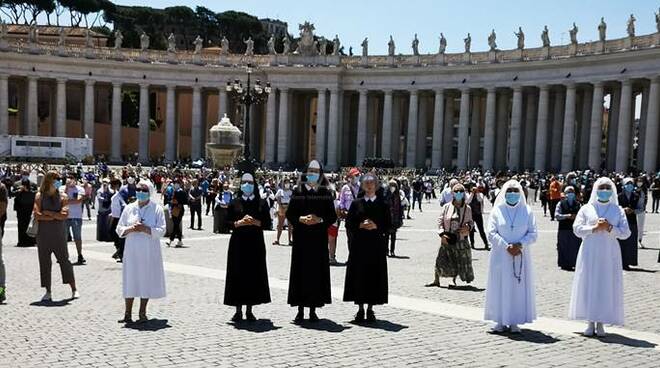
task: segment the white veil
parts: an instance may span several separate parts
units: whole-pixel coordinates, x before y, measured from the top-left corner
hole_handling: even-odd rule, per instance
[[[504,184],[501,189],[494,203],[493,207],[498,207],[506,205],[511,208],[526,207],[526,199],[525,194],[521,185],[517,180],[511,179]],[[506,204],[506,200],[505,195],[509,188],[517,188],[520,194],[520,199],[516,205],[512,207]]]
[[[149,188],[150,202],[155,203],[153,204],[158,204],[158,199],[155,187],[153,183],[149,179],[141,178],[137,184],[136,183],[136,187],[139,186],[145,185]]]
[[[619,205],[618,200],[618,196],[616,187],[614,183],[610,178],[606,177],[600,177],[595,182],[592,189],[590,198],[588,204],[595,205],[599,203],[597,195],[597,190],[600,185],[605,184],[610,184],[613,193],[608,204],[613,204],[617,206]]]

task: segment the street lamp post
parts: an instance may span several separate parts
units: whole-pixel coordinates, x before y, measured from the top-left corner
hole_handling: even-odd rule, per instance
[[[247,68],[247,82],[245,88],[238,78],[231,82],[227,82],[226,90],[234,102],[245,107],[243,131],[243,160],[239,165],[239,169],[244,172],[247,171],[254,171],[255,166],[255,160],[251,157],[250,144],[250,106],[261,104],[267,101],[268,97],[271,92],[271,87],[268,81],[264,88],[261,84],[261,81],[257,79],[253,87],[251,84],[252,67],[248,63]]]

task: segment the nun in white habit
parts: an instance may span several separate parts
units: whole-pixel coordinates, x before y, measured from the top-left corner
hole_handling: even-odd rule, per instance
[[[487,236],[492,248],[490,255],[485,307],[485,319],[497,323],[491,330],[497,333],[503,332],[508,328],[513,333],[520,333],[518,325],[531,322],[536,318],[534,280],[533,267],[530,246],[537,241],[537,228],[535,218],[530,207],[526,203],[523,188],[517,180],[509,180],[503,186],[496,199],[487,224]]]
[[[166,228],[164,213],[162,207],[155,201],[155,190],[152,183],[147,180],[141,180],[136,187],[136,201],[126,206],[119,220],[116,231],[119,236],[126,239],[125,244],[123,262],[123,295],[125,299],[125,317],[119,323],[132,323],[132,309],[134,298],[141,298],[138,322],[147,322],[146,308],[149,299],[162,298],[166,296],[165,278],[160,243],[160,238],[164,235]]]
[[[578,253],[569,308],[569,318],[588,321],[588,326],[584,333],[585,336],[593,336],[594,332],[599,336],[605,336],[603,324],[623,325],[624,320],[623,297],[623,278],[621,266],[621,252],[617,239],[627,239],[631,233],[625,213],[619,205],[615,185],[609,178],[603,177],[596,181],[592,190],[589,202],[581,208],[577,214],[573,227],[576,236],[582,239],[582,244]]]

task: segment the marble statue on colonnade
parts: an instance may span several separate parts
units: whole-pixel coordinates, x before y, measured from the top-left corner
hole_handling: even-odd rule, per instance
[[[36,24],[35,25],[34,23],[29,26],[28,41],[29,44],[36,44],[38,41],[38,30]]]
[[[283,50],[282,54],[285,55],[289,55],[290,53],[290,49],[291,43],[288,35],[285,35],[282,40],[283,44]]]
[[[314,56],[318,55],[317,44],[314,39],[314,32],[315,28],[314,24],[306,21],[305,23],[299,24],[300,38],[297,48],[295,53],[304,56]]]
[[[122,48],[123,40],[123,35],[120,30],[116,30],[118,31],[115,31],[114,36],[115,40],[114,41],[114,46],[115,50],[118,50]]]
[[[447,45],[447,41],[443,33],[441,33],[439,45],[439,49],[438,53],[440,54],[444,54],[446,50]]]
[[[326,37],[321,37],[319,44],[319,54],[322,56],[326,56],[327,54],[327,40],[324,38]]]
[[[85,46],[88,48],[93,48],[94,46],[93,40],[91,35],[91,31],[88,29],[86,29],[85,32]]]
[[[338,36],[337,34],[333,40],[333,50],[332,55],[337,56],[335,55],[339,55],[340,47],[341,44],[339,39]]]
[[[660,6],[657,13],[654,12],[655,16],[656,28],[657,32],[660,33]]]
[[[520,26],[518,32],[515,32],[514,30],[514,34],[517,38],[517,49],[520,50],[524,49],[525,36],[523,31],[521,27]]]
[[[488,37],[488,44],[491,52],[492,51],[496,51],[497,47],[496,40],[496,34],[493,28],[491,32],[491,33]]]
[[[267,46],[269,55],[274,55],[276,54],[275,45],[275,41],[274,36],[272,33],[271,35],[267,42]]]
[[[140,46],[142,51],[146,51],[149,48],[150,44],[150,38],[145,32],[141,32],[143,33],[140,36]]]
[[[362,50],[362,56],[364,57],[368,56],[368,39],[366,36],[365,38],[361,44]]]
[[[575,22],[573,22],[573,27],[569,30],[570,40],[571,44],[577,44],[578,42],[577,38],[578,28]]]
[[[59,27],[58,32],[58,39],[57,46],[60,47],[64,47],[66,44],[66,31],[64,27]]]
[[[413,55],[418,56],[419,56],[419,42],[417,34],[415,32],[414,38],[412,42],[412,45]]]
[[[471,37],[470,33],[468,33],[466,38],[464,39],[465,53],[470,53],[471,45]]]
[[[170,53],[175,53],[176,51],[176,42],[175,35],[172,33],[170,33],[167,39],[168,46],[167,47],[167,52]]]
[[[0,20],[0,50],[5,50],[8,48],[8,44],[7,39],[8,29],[7,25],[4,21]]]
[[[203,47],[203,40],[199,34],[193,42],[194,46],[194,52],[192,52],[196,55],[198,55],[200,54]]]
[[[542,43],[543,47],[550,47],[550,43],[549,32],[547,25],[545,25],[541,35]]]
[[[635,35],[635,23],[636,19],[633,14],[630,14],[630,16],[627,22],[627,33],[629,37],[634,37]]]
[[[245,55],[247,56],[251,56],[254,55],[254,42],[250,36],[248,39],[243,41],[245,43],[246,47]]]
[[[388,55],[390,56],[394,56],[395,54],[395,43],[393,39],[392,35],[390,35],[390,39],[388,43]]]
[[[604,17],[601,17],[601,21],[598,27],[599,35],[599,41],[604,42],[606,39],[606,33],[607,25],[605,21],[604,22]]]
[[[229,42],[225,36],[223,36],[223,38],[221,40],[221,54],[224,55],[228,55],[229,53]]]

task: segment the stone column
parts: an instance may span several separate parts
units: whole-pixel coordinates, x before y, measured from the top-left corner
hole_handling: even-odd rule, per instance
[[[540,87],[538,107],[537,124],[535,146],[534,166],[535,170],[545,171],[546,167],[547,144],[548,124],[549,102],[549,87],[546,85],[541,85]]]
[[[121,162],[122,128],[121,120],[122,114],[122,82],[112,82],[112,96],[111,131],[111,151],[110,160],[116,162]]]
[[[8,76],[3,74],[0,77],[0,135],[7,135],[9,131],[8,124]]]
[[[573,162],[575,150],[575,119],[576,97],[576,88],[575,84],[571,83],[566,86],[566,98],[564,116],[564,120],[562,140],[561,161],[561,172],[567,172],[573,169]]]
[[[66,88],[66,84],[67,80],[63,78],[58,78],[56,82],[56,107],[55,132],[55,136],[60,137],[66,137],[66,112],[67,103]]]
[[[176,85],[166,85],[166,125],[165,129],[166,137],[166,160],[171,161],[176,160],[177,156],[177,149],[176,147],[178,134],[176,124],[176,106],[177,108],[176,100]]]
[[[555,93],[554,109],[552,122],[550,154],[550,169],[560,169],[562,148],[563,120],[564,115],[565,97],[564,91],[560,88],[558,88]]]
[[[480,95],[475,93],[472,99],[472,109],[470,125],[470,130],[468,162],[468,167],[475,167],[479,165],[480,142],[481,138],[480,128],[482,99]]]
[[[202,94],[201,87],[198,85],[193,86],[192,103],[191,137],[191,158],[194,160],[200,159],[202,152],[201,148],[202,140]],[[242,133],[246,135],[246,132]]]
[[[362,165],[366,155],[367,145],[367,90],[365,89],[359,91],[358,117],[357,130],[357,137],[356,160],[356,165]]]
[[[28,81],[27,104],[27,109],[26,113],[27,125],[26,135],[38,135],[38,95],[37,91],[38,87],[38,78],[35,76],[29,76],[27,80]]]
[[[524,136],[522,140],[522,146],[523,152],[521,160],[521,164],[522,168],[530,168],[534,166],[535,152],[535,145],[531,143],[535,141],[536,121],[537,96],[534,90],[531,90],[527,95],[524,129]]]
[[[318,89],[317,113],[316,132],[316,138],[315,142],[316,146],[316,153],[315,155],[316,159],[325,164],[326,162],[326,158],[325,154],[326,150],[326,113],[326,88]]]
[[[280,163],[284,163],[288,161],[289,119],[289,114],[288,110],[289,106],[289,89],[285,87],[286,88],[280,88],[279,125],[277,143],[277,161]]]
[[[84,99],[83,138],[86,134],[89,139],[94,139],[94,135],[95,105],[94,80],[85,80]]]
[[[659,119],[660,101],[660,78],[657,76],[651,79],[649,94],[649,102],[647,111],[646,124],[647,124],[646,131],[644,149],[644,164],[643,169],[648,173],[653,173],[657,170],[658,148]]]
[[[509,136],[510,137],[509,148],[509,158],[508,165],[509,169],[516,171],[521,168],[520,164],[521,140],[522,112],[522,86],[514,86],[513,89],[512,112],[512,117]]]
[[[629,165],[631,140],[631,136],[632,94],[632,81],[629,79],[622,81],[621,98],[618,125],[618,133],[616,155],[615,170],[619,172],[627,171]]]
[[[606,157],[606,166],[608,170],[615,170],[618,136],[618,125],[621,97],[621,86],[618,82],[612,86],[610,98],[610,107],[608,115],[608,128],[606,146],[607,144]]]
[[[579,150],[577,155],[578,157],[578,168],[582,169],[588,166],[588,158],[590,133],[591,110],[592,106],[593,92],[590,85],[583,89],[582,112],[580,122],[580,137]]]
[[[431,166],[434,168],[438,168],[442,167],[442,147],[443,141],[444,119],[444,89],[436,89],[435,92],[434,117],[433,125],[432,146],[432,153]]]
[[[228,113],[227,106],[227,94],[226,90],[224,86],[223,86],[219,88],[218,93],[218,116],[217,121],[216,123],[220,121],[220,120],[225,116],[223,115]]]
[[[382,124],[382,136],[381,157],[385,159],[392,159],[392,117],[393,95],[393,91],[390,89],[388,89],[384,91],[383,121]]]
[[[467,167],[468,149],[469,116],[470,112],[470,92],[469,88],[463,88],[461,91],[461,95],[459,117],[458,136],[457,169],[464,169]]]
[[[603,104],[604,93],[603,88],[603,84],[601,81],[594,83],[591,111],[589,147],[588,160],[588,165],[590,169],[595,170],[599,169],[601,165],[602,132]]]
[[[418,123],[418,90],[414,89],[410,91],[409,109],[407,134],[406,151],[406,167],[414,168],[416,165],[416,150]]]
[[[500,93],[497,99],[496,137],[495,156],[495,168],[500,169],[507,167],[508,145],[509,140],[507,132],[509,131],[509,105],[510,95],[508,90]]]
[[[495,149],[495,132],[496,110],[496,87],[490,87],[487,89],[486,106],[484,137],[483,162],[483,167],[488,170],[493,168]]]
[[[330,90],[329,108],[328,131],[327,158],[327,162],[326,167],[331,170],[335,169],[339,167],[339,137],[340,131],[339,127],[340,119],[339,107],[340,103],[340,93],[335,87]]]
[[[445,112],[443,134],[442,162],[444,167],[453,167],[453,161],[454,131],[455,99],[454,94],[445,92]]]
[[[139,146],[138,157],[141,162],[147,162],[149,159],[149,135],[150,131],[149,112],[149,83],[142,83],[140,86],[139,113]]]
[[[265,162],[269,164],[275,162],[275,147],[277,126],[276,113],[276,93],[277,92],[273,91],[268,98],[267,102],[266,121],[265,154]]]

